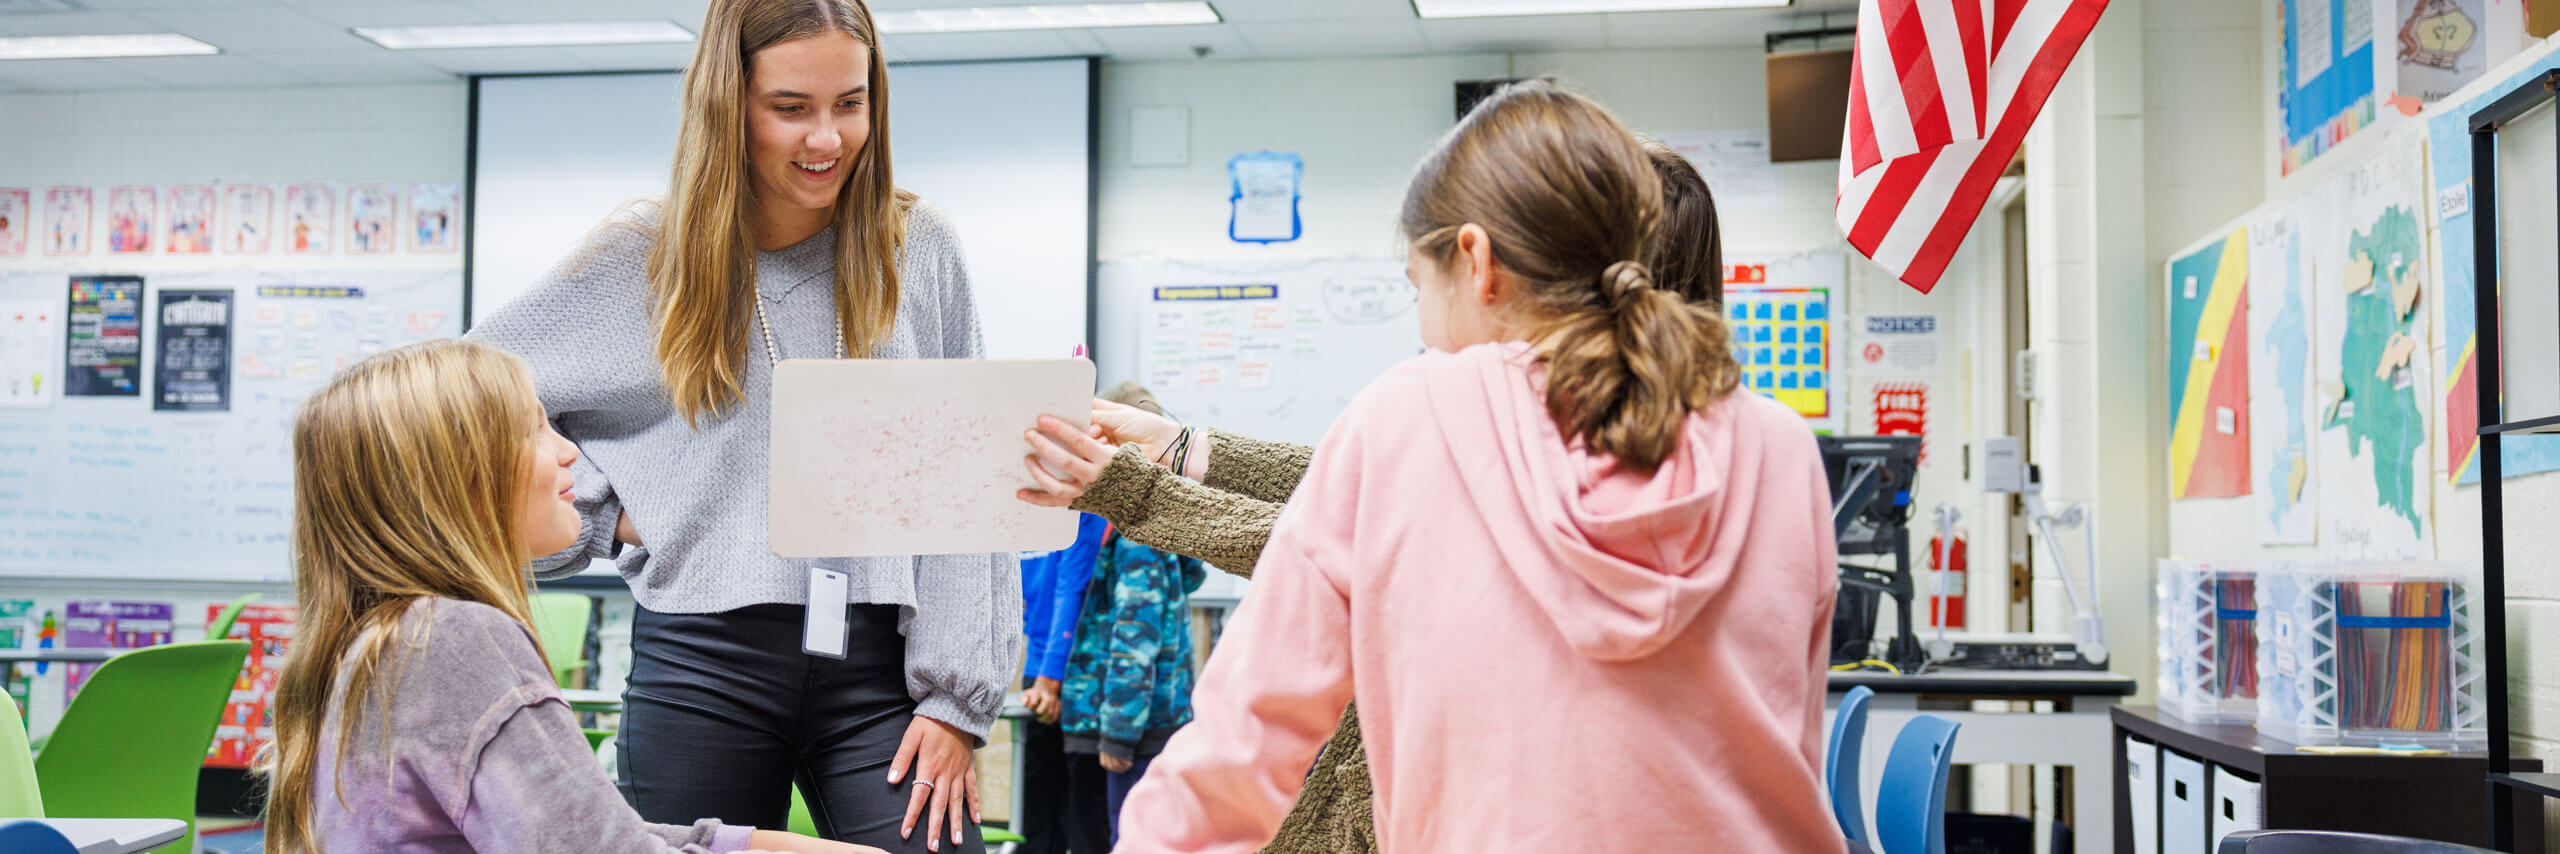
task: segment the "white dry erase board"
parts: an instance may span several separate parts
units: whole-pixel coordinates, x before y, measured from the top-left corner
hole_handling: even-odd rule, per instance
[[[1095,366],[1085,359],[1049,360],[784,360],[775,371],[770,496],[771,548],[779,557],[798,558],[1043,551],[1064,548],[1075,540],[1078,516],[1072,509],[1036,507],[1016,499],[1016,491],[1034,484],[1023,462],[1031,450],[1022,437],[1042,413],[1089,425]]]

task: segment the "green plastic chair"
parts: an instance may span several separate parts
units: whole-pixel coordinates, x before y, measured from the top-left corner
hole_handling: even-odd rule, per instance
[[[225,640],[238,618],[247,606],[264,598],[262,594],[252,593],[241,596],[234,600],[208,624],[206,640]]]
[[[158,851],[192,852],[198,773],[249,648],[245,641],[221,640],[158,646],[128,652],[101,665],[84,684],[34,763],[43,802],[53,815],[92,818],[165,818],[189,823],[189,834]]]
[[[559,687],[571,687],[577,672],[589,663],[581,659],[596,600],[581,593],[534,593],[530,598],[533,627]]]
[[[29,742],[21,721],[11,704],[0,700],[0,818],[41,818],[45,815]]]

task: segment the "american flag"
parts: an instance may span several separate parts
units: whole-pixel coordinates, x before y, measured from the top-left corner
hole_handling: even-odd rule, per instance
[[[1861,0],[1835,218],[1852,246],[1924,294],[1933,288],[2055,84],[2106,6],[2106,0]]]

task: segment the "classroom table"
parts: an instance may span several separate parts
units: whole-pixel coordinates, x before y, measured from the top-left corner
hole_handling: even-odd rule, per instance
[[[574,712],[617,713],[622,712],[623,700],[620,695],[607,691],[588,689],[562,689],[561,693]]]
[[[1951,759],[1954,764],[2010,764],[2073,768],[2072,838],[2077,851],[2101,851],[2114,840],[2112,804],[2105,776],[2111,773],[2114,758],[2111,710],[2120,698],[2136,693],[2136,679],[2112,672],[2077,670],[1993,670],[1947,669],[1907,675],[1867,671],[1831,672],[1826,706],[1835,712],[1840,694],[1862,685],[1877,693],[1870,703],[1862,755],[1861,792],[1877,791],[1894,736],[1916,715],[1925,711],[1960,724]],[[2033,712],[1977,711],[1974,701],[2030,701]]]
[[[0,648],[0,664],[38,662],[94,663],[106,661],[130,650],[86,648],[80,649],[47,648],[41,649],[12,649]]]
[[[150,850],[178,840],[187,833],[188,823],[171,819],[145,818],[35,818],[31,819],[9,819],[5,821],[33,821],[49,826],[66,837],[80,854],[131,854]]]

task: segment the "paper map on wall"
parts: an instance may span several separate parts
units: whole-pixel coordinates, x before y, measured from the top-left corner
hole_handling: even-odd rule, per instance
[[[2446,419],[2447,446],[2444,451],[2452,481],[2467,484],[2479,482],[2478,452],[2476,281],[2473,207],[2470,203],[2471,162],[2468,117],[2503,93],[2560,66],[2560,54],[2549,54],[2500,82],[2494,89],[2429,121],[2431,161],[2430,200],[2435,203],[2438,217],[2438,286],[2428,295],[2437,299],[2438,341],[2444,346],[2449,364],[2442,376],[2444,388],[2435,407]],[[2500,467],[2506,478],[2560,469],[2560,436],[2516,435],[2502,438]]]
[[[2243,228],[2170,261],[2168,266],[2169,346],[2166,353],[2171,427],[2170,461],[2172,498],[2231,497],[2250,493],[2250,394],[2248,319],[2248,234]]]
[[[2413,137],[2382,153],[2333,183],[2338,223],[2314,237],[2314,309],[2320,384],[2319,454],[2324,467],[2321,511],[2329,550],[2340,556],[2372,558],[2432,558],[2428,412],[2434,408],[2426,329],[2413,310],[2424,287],[2427,218],[2424,213],[2422,140]]]
[[[2320,477],[2312,439],[2318,431],[2312,351],[2312,284],[2319,277],[2308,268],[2305,237],[2321,227],[2315,222],[2326,214],[2324,188],[2319,188],[2289,207],[2266,214],[2246,226],[2250,240],[2248,333],[2251,419],[2249,467],[2254,477],[2253,526],[2260,544],[2311,545],[2315,540]]]

